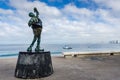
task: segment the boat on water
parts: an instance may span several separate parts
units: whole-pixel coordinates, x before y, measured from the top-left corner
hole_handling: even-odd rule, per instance
[[[72,49],[72,47],[66,45],[62,48],[65,49]]]

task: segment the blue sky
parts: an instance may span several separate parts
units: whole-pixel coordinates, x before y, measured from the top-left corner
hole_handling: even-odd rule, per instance
[[[74,5],[79,8],[85,8],[83,7],[87,8],[91,8],[94,9],[98,6],[91,0],[39,0],[43,2],[44,2],[48,5],[50,6],[54,6],[58,8],[62,8],[66,5],[69,4]]]
[[[29,20],[28,13],[32,11],[34,7],[37,7],[39,12],[40,12],[40,18],[42,19],[43,23],[42,39],[42,43],[92,43],[107,42],[113,40],[120,40],[120,31],[119,33],[120,27],[120,15],[118,14],[120,11],[120,0],[108,0],[110,1],[104,0],[0,0],[0,44],[8,44],[6,43],[13,44],[17,44],[21,43],[25,44],[27,43],[31,43],[33,36],[32,29],[28,27],[27,23]]]
[[[98,7],[96,3],[91,0],[38,0],[45,3],[49,6],[51,6],[56,7],[61,9],[62,8],[66,5],[69,4],[77,6],[79,8],[85,8],[83,7],[91,9],[96,9]],[[1,8],[6,9],[15,9],[9,5],[9,0],[0,0],[0,4]],[[28,0],[28,1],[32,2],[30,1],[34,2],[36,0]]]

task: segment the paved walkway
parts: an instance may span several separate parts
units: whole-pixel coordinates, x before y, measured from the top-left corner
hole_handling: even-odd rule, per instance
[[[56,57],[52,57],[52,59],[54,70],[54,74],[53,74],[50,76],[45,78],[35,79],[32,80],[36,80],[120,80],[120,55],[116,55],[118,56],[91,56],[79,58],[70,58]],[[16,63],[16,58],[12,59],[0,59],[0,80],[23,80],[21,79],[15,78],[14,75],[14,71]],[[29,79],[27,79],[25,80],[29,80]],[[30,79],[31,80],[33,79]]]

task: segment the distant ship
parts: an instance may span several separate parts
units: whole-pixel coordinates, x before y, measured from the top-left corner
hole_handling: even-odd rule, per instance
[[[65,49],[71,49],[73,48],[66,45],[62,48]]]

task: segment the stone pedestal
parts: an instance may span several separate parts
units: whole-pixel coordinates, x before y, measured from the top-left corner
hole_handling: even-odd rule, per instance
[[[48,76],[52,74],[53,73],[53,69],[52,64],[50,52],[19,52],[18,60],[16,66],[15,73],[15,77],[19,78],[23,78],[25,79],[30,78],[28,79],[33,78],[39,78]]]

